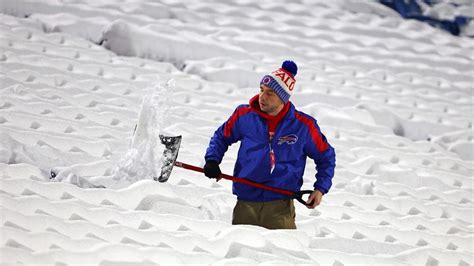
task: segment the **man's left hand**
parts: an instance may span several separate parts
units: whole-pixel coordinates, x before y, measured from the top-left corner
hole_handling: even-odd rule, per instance
[[[311,203],[311,205],[307,205],[307,208],[312,209],[313,209],[320,204],[322,199],[323,193],[316,189],[310,195],[306,203],[309,204]]]

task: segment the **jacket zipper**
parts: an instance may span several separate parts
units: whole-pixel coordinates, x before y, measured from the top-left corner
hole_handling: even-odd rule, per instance
[[[270,153],[270,157],[271,167],[270,174],[272,174],[272,173],[275,168],[276,162],[276,158],[271,144],[271,140],[269,143]]]
[[[275,132],[273,132],[273,135],[272,135],[269,130],[268,138],[268,142],[270,151],[269,153],[270,157],[270,161],[271,165],[270,174],[272,174],[275,168],[276,164],[276,158],[272,145],[273,137],[275,136]]]
[[[272,136],[267,125],[269,141],[269,147],[270,151],[269,153],[270,157],[270,161],[271,165],[270,173],[271,175],[276,166],[276,156],[274,151],[272,147],[273,138],[275,137],[277,131],[281,125],[282,122],[283,124],[284,117],[283,117],[276,127],[275,129],[275,133],[274,131]]]

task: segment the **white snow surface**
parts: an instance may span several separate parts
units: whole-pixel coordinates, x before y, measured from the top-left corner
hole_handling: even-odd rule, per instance
[[[3,0],[0,5],[0,205],[1,209],[0,260],[1,264],[92,265],[157,265],[161,264],[270,265],[306,264],[315,265],[385,264],[398,265],[473,265],[473,84],[474,42],[467,37],[456,37],[417,21],[403,20],[391,10],[371,1],[261,1],[239,0],[212,1],[142,0],[133,1],[51,0]],[[152,178],[161,163],[158,133],[183,135],[178,160],[202,167],[205,150],[215,129],[228,118],[238,104],[245,103],[258,92],[259,79],[279,66],[284,59],[293,59],[299,67],[295,92],[291,99],[298,109],[314,116],[337,153],[337,166],[332,188],[317,208],[312,211],[297,203],[297,230],[269,230],[253,226],[232,226],[230,222],[235,199],[231,192],[231,183],[224,180],[217,183],[200,174],[175,167],[167,183],[154,182]],[[132,135],[142,104],[150,107],[145,140],[130,146]],[[232,173],[238,147],[233,145],[221,164],[224,173]],[[315,173],[313,162],[308,160],[303,189],[311,188]]]

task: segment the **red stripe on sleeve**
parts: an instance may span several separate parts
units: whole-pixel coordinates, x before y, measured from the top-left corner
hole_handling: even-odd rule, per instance
[[[232,130],[235,124],[240,117],[252,111],[251,107],[249,106],[247,107],[242,107],[236,110],[233,114],[228,120],[225,126],[224,127],[224,137],[228,138],[229,137],[231,136]]]
[[[328,143],[323,140],[321,135],[318,129],[311,119],[297,112],[295,112],[295,117],[308,127],[311,136],[313,141],[316,145],[318,149],[321,153],[328,149]]]

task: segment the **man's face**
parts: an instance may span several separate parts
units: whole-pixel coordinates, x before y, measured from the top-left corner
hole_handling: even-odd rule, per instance
[[[276,115],[281,109],[284,104],[282,100],[280,98],[272,89],[267,86],[263,85],[260,86],[259,103],[260,109],[264,112],[271,115]]]

